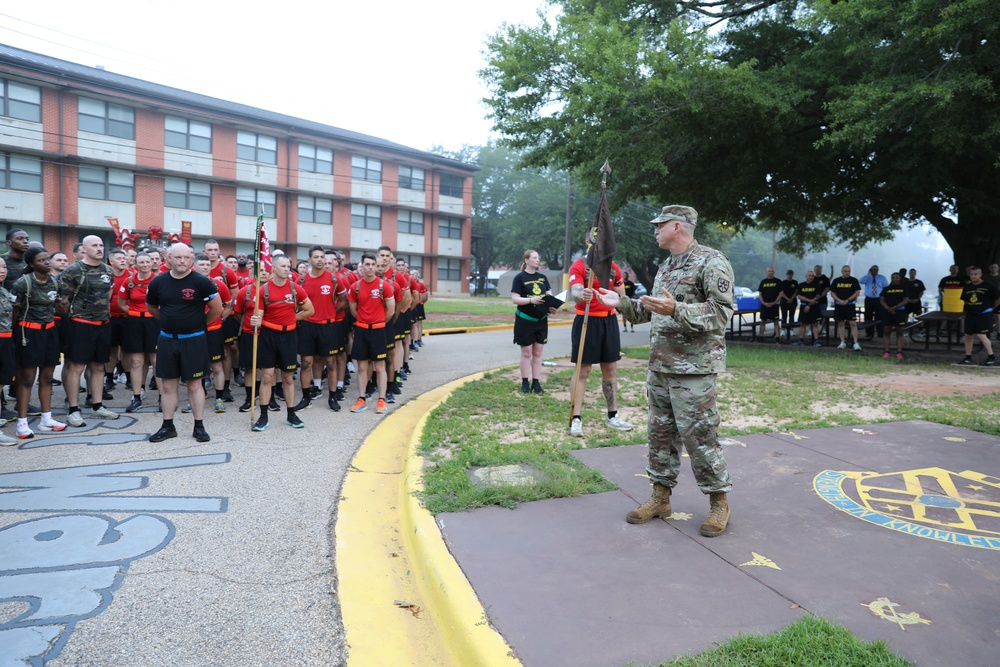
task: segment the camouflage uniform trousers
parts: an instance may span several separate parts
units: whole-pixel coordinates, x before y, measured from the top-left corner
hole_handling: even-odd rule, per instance
[[[732,485],[717,434],[720,419],[716,403],[716,374],[682,375],[649,371],[647,375],[647,395],[649,407],[648,430],[649,450],[647,471],[651,480],[671,488],[676,485],[680,468],[682,448],[686,448],[698,486],[704,494],[729,493]]]

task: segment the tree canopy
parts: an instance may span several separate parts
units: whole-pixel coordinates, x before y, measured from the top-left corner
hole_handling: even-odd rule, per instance
[[[619,210],[631,201],[693,204],[704,218],[728,229],[779,229],[782,249],[798,254],[839,243],[854,248],[889,239],[900,227],[928,222],[946,238],[959,264],[987,264],[1000,258],[1000,112],[997,96],[1000,70],[1000,4],[992,0],[882,0],[689,3],[658,0],[560,0],[558,14],[533,26],[506,26],[488,40],[488,63],[482,74],[490,90],[489,105],[495,128],[536,168],[596,171],[607,156],[616,167],[612,206]]]

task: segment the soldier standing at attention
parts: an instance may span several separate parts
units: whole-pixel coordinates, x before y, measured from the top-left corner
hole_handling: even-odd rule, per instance
[[[729,261],[721,252],[698,244],[693,236],[698,214],[691,206],[664,206],[660,215],[651,221],[658,246],[671,252],[671,257],[659,267],[651,295],[635,299],[622,298],[616,293],[600,288],[598,297],[607,307],[620,308],[626,320],[635,323],[651,322],[650,362],[647,378],[649,450],[647,472],[654,486],[651,499],[626,515],[626,522],[636,524],[671,515],[670,492],[677,482],[682,448],[687,450],[699,489],[710,498],[710,512],[699,532],[708,538],[723,534],[730,516],[727,494],[733,488],[717,435],[720,419],[716,403],[716,374],[726,369],[725,331],[734,310],[733,271]]]
[[[71,426],[80,427],[85,425],[78,406],[81,375],[87,370],[87,387],[96,392],[91,407],[94,416],[104,419],[118,419],[119,414],[103,407],[102,392],[105,368],[110,358],[111,338],[110,305],[114,282],[114,272],[104,261],[104,244],[100,237],[91,234],[82,240],[83,257],[72,264],[59,275],[59,297],[69,315],[65,330],[69,339],[64,344],[65,371],[63,382],[69,403],[67,421]]]
[[[779,303],[781,295],[782,282],[775,277],[774,267],[766,267],[766,277],[759,284],[758,288],[760,303],[760,322],[759,337],[763,338],[766,322],[772,322],[774,330],[774,338],[776,343],[780,342]]]

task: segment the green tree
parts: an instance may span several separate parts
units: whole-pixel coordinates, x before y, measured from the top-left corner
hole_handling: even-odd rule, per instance
[[[779,230],[782,249],[796,254],[840,243],[855,249],[891,238],[897,229],[927,221],[945,236],[958,264],[985,264],[1000,258],[1000,171],[1000,117],[997,92],[1000,69],[1000,3],[990,0],[853,0],[721,5],[733,16],[719,32],[707,31],[703,5],[632,0],[562,0],[557,18],[531,26],[506,26],[488,41],[488,66],[481,72],[491,91],[488,102],[495,125],[513,147],[524,150],[526,164],[591,172],[607,156],[617,168],[613,206],[617,209],[634,200],[690,204],[722,228]]]

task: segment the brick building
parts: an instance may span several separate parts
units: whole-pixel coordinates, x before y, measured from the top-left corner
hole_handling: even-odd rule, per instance
[[[355,261],[365,251],[387,244],[419,271],[433,292],[467,292],[471,238],[471,165],[367,135],[108,72],[0,44],[0,244],[7,229],[21,227],[51,250],[66,249],[88,234],[100,234],[109,246],[115,237],[106,219],[115,216],[122,227],[143,233],[152,225],[160,225],[167,234],[181,231],[181,221],[190,221],[196,249],[209,237],[219,240],[224,253],[252,251],[257,213],[263,208],[271,244],[300,259],[315,243],[343,250]]]

